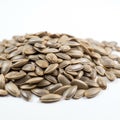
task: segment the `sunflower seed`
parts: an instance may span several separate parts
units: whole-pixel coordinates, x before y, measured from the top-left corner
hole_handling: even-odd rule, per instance
[[[0,89],[3,89],[5,86],[5,78],[3,74],[0,74]]]
[[[22,70],[27,71],[34,71],[35,69],[35,65],[33,64],[27,64],[23,66],[22,69]]]
[[[101,89],[102,88],[91,88],[85,91],[85,97],[90,98],[94,97],[98,94],[100,93]]]
[[[104,77],[98,77],[97,80],[98,85],[103,89],[106,89],[107,88],[107,84]]]
[[[68,100],[68,99],[72,98],[75,94],[77,90],[77,86],[72,86],[66,90],[63,94],[64,99]]]
[[[75,99],[79,99],[84,96],[85,90],[81,89],[79,90],[77,90],[77,91],[73,97]]]
[[[6,90],[0,89],[0,96],[7,96],[8,94],[8,92]]]
[[[70,84],[70,80],[69,82],[68,78],[61,74],[59,74],[58,77],[58,81],[64,85],[69,85]]]
[[[53,53],[49,53],[46,55],[46,59],[51,63],[57,63],[58,59],[56,55]]]
[[[62,96],[57,94],[49,94],[45,95],[40,98],[41,102],[47,103],[56,102],[60,100],[61,100]]]
[[[69,88],[70,88],[70,85],[64,85],[66,86],[62,86],[53,92],[56,94],[63,95],[64,92]]]
[[[6,84],[5,87],[5,88],[8,92],[9,93],[14,96],[16,97],[20,96],[20,91],[16,85],[12,82],[10,82]]]
[[[71,85],[75,85],[78,86],[78,89],[88,89],[88,85],[83,81],[77,79],[73,79],[75,80],[71,82]]]
[[[44,74],[48,74],[53,72],[53,71],[57,69],[58,65],[57,63],[55,64],[51,64],[47,67],[49,68],[45,68],[47,69],[44,71]]]
[[[39,67],[43,68],[47,68],[49,65],[47,61],[43,60],[37,60],[36,63]]]
[[[40,97],[45,95],[49,94],[49,91],[44,89],[34,88],[36,89],[33,89],[31,90],[33,94],[34,94]]]
[[[22,97],[27,101],[29,101],[31,99],[32,95],[30,91],[26,90],[20,90]]]
[[[12,79],[16,80],[24,77],[26,74],[25,72],[21,71],[20,72],[12,71],[13,72],[9,72],[9,73],[5,75],[5,78],[12,80]]]
[[[44,79],[41,77],[34,77],[32,78],[27,80],[25,83],[33,84],[38,83]]]

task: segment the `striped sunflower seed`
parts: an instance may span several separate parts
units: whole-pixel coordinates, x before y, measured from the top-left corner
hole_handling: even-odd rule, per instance
[[[36,63],[39,67],[43,68],[47,68],[49,64],[47,61],[43,60],[37,60]]]
[[[7,96],[8,94],[8,92],[6,90],[0,89],[0,96]]]
[[[49,91],[44,89],[34,88],[36,89],[33,89],[31,90],[33,94],[34,94],[40,97],[45,95],[49,94]]]
[[[64,99],[68,100],[74,96],[77,90],[77,86],[72,86],[66,90],[63,94]]]
[[[51,64],[45,69],[44,74],[49,74],[56,70],[58,66],[57,62],[56,64]]]
[[[26,75],[26,73],[22,71],[19,72],[15,71],[11,71],[13,72],[9,72],[9,73],[5,75],[5,78],[12,80],[12,79],[15,80],[22,78]]]
[[[94,97],[98,94],[100,93],[101,89],[102,88],[91,88],[85,91],[85,97],[89,98],[93,98]]]
[[[75,99],[79,99],[84,96],[85,90],[83,89],[79,89],[81,90],[77,90],[77,91],[73,97]]]
[[[48,94],[46,95],[45,95],[40,98],[41,102],[47,103],[56,102],[61,100],[62,96],[57,94]]]
[[[7,83],[5,86],[5,90],[6,88],[7,92],[16,97],[20,96],[20,91],[16,85],[12,82]]]
[[[82,80],[74,79],[71,83],[71,85],[75,85],[78,86],[78,89],[88,89],[88,85],[83,81]]]

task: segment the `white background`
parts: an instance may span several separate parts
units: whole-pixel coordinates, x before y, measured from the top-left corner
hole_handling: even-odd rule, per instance
[[[41,31],[46,31],[54,33],[66,33],[74,35],[78,37],[85,38],[93,38],[97,40],[110,40],[108,41],[115,40],[120,44],[119,40],[120,40],[120,0],[0,0],[0,40],[5,38],[10,39],[14,35],[21,35],[27,33],[33,33]],[[8,97],[0,98],[0,119],[3,120],[43,120],[41,119],[48,120],[81,120],[120,120],[120,79],[108,84],[107,90],[101,92],[100,95],[93,99],[86,99],[63,101],[51,104],[46,104],[40,103],[38,98],[32,99],[34,100],[30,102],[26,102],[23,100],[18,98]]]

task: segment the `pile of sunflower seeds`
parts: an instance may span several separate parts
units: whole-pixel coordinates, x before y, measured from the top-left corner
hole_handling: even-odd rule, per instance
[[[67,100],[72,98],[74,99],[78,99],[82,97],[91,98],[97,96],[103,88],[103,90],[107,88],[107,81],[114,81],[115,79],[120,77],[120,57],[112,52],[116,51],[120,53],[120,48],[115,41],[110,42],[104,41],[100,42],[90,39],[80,39],[70,35],[64,34],[52,34],[45,32],[42,32],[34,34],[27,34],[23,36],[15,36],[10,40],[3,40],[0,44],[0,96],[6,96],[9,94],[16,97],[21,97],[28,101],[31,99],[31,95],[33,94],[40,97],[41,102],[45,102],[45,103],[58,101],[62,99],[66,99]]]

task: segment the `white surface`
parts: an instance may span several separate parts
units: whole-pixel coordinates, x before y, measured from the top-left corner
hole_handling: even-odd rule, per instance
[[[85,37],[93,38],[99,40],[114,40],[120,43],[120,1],[118,0],[0,0],[0,39],[6,38],[9,39],[14,35],[18,34],[32,33],[42,31],[48,31],[54,33],[68,33],[74,35],[78,37]],[[120,93],[119,95],[120,87],[120,79],[108,84],[108,89],[100,93],[100,95],[93,99],[88,99],[90,100],[85,99],[64,101],[59,102],[51,104],[41,104],[37,97],[31,102],[26,102],[23,100],[18,98],[8,97],[0,98],[0,119],[7,120],[43,120],[41,119],[48,120],[81,120],[120,120]]]

